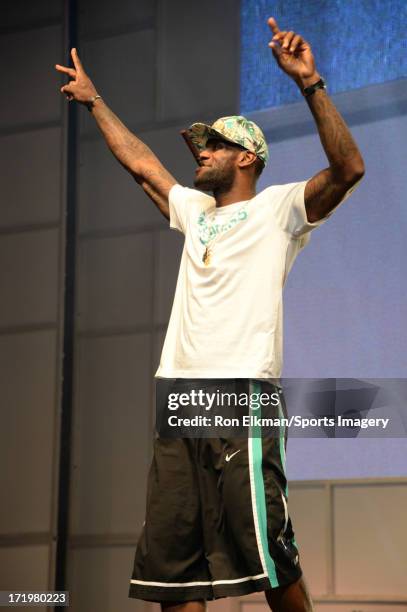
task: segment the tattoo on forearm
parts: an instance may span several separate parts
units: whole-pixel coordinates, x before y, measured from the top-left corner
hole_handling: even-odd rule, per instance
[[[316,122],[323,147],[333,170],[338,169],[339,172],[346,167],[361,163],[361,158],[359,150],[345,122],[325,91],[319,90],[307,99],[308,104]]]
[[[170,189],[176,182],[172,176],[164,167],[148,146],[133,134],[104,103],[94,108],[93,112],[99,128],[109,148],[121,164],[132,174],[134,178],[142,187],[146,193],[154,202],[165,217],[169,218],[168,194]]]
[[[145,159],[149,158],[153,160],[157,159],[149,147],[134,135],[105,104],[102,110],[100,107],[95,115],[98,126],[112,152],[118,159],[122,165],[129,169],[135,160]]]

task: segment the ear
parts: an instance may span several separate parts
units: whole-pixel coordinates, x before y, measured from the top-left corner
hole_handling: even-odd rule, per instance
[[[247,168],[253,165],[254,165],[255,161],[257,157],[256,154],[251,151],[247,150],[244,150],[239,152],[238,161],[238,167],[243,168],[241,169]]]

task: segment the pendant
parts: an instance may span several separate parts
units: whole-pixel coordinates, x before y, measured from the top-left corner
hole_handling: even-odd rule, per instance
[[[210,264],[211,256],[211,254],[208,248],[209,247],[206,247],[202,259],[202,260],[206,267],[207,266]]]

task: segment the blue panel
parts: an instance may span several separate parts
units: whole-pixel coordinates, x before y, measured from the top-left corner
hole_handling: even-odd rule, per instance
[[[275,17],[281,29],[292,30],[302,34],[311,44],[319,73],[327,80],[330,93],[336,93],[407,76],[407,40],[405,34],[407,22],[407,0],[282,0],[241,0],[241,94],[240,111],[244,113],[300,100],[301,95],[296,85],[277,65],[268,44],[272,36],[266,19],[271,16]]]
[[[355,191],[322,226],[312,231],[309,245],[300,253],[288,277],[284,292],[284,359],[283,376],[289,378],[382,378],[407,378],[407,278],[404,270],[407,257],[407,177],[405,159],[407,136],[407,80],[365,89],[362,96],[355,91],[344,94],[342,102],[345,108],[353,110],[357,116],[370,118],[352,127],[352,133],[363,155],[367,174]],[[383,439],[301,440],[291,437],[288,443],[288,479],[309,479],[393,477],[407,477],[406,438]],[[281,184],[307,179],[326,166],[327,161],[317,133],[295,136],[296,121],[304,122],[304,114],[294,117],[289,113],[291,121],[285,124],[288,138],[269,143],[270,161],[260,177],[258,191],[272,184]],[[287,112],[287,108],[262,113],[262,122],[267,126],[279,123]],[[386,101],[392,111],[388,114],[383,111]],[[384,106],[375,109],[377,101]],[[304,102],[304,112],[309,112]]]

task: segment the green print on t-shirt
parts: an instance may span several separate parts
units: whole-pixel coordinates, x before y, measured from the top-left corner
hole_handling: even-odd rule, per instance
[[[243,221],[248,217],[247,204],[242,208],[240,209],[229,218],[227,219],[225,223],[217,223],[208,225],[208,221],[206,212],[202,211],[199,216],[197,221],[198,225],[198,232],[201,243],[205,245],[214,239],[218,234],[226,232],[237,224]]]

